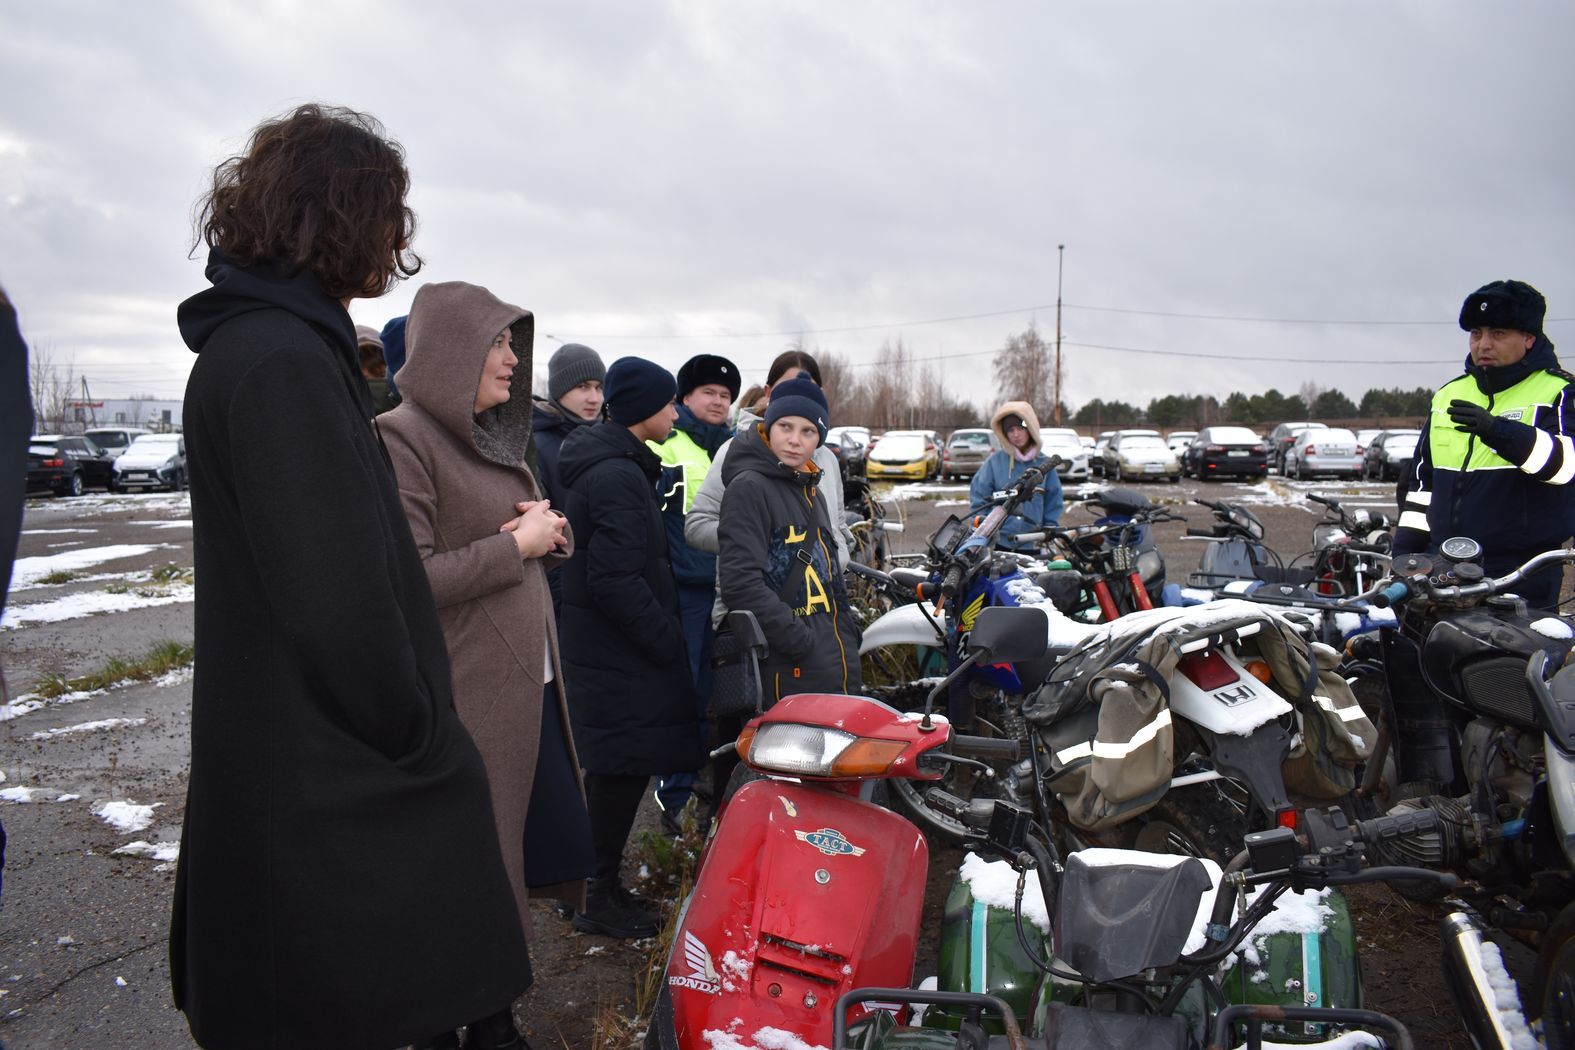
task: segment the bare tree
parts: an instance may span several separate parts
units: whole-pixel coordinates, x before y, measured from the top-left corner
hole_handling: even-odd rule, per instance
[[[1326,388],[1319,386],[1315,381],[1307,380],[1301,384],[1298,392],[1303,404],[1310,410]]]
[[[1042,338],[1033,324],[1023,332],[1010,336],[1003,347],[993,358],[994,375],[1000,400],[1022,400],[1034,406],[1037,413],[1049,408],[1042,416],[1045,420],[1053,419],[1054,379],[1053,347]]]
[[[69,414],[69,403],[77,398],[78,378],[74,368],[74,361],[67,359],[62,366],[53,349],[47,345],[35,345],[31,350],[29,361],[29,385],[39,432],[57,432],[63,429]]]

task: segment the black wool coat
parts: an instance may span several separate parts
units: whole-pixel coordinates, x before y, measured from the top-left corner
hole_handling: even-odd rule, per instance
[[[232,265],[215,253],[206,272],[214,287],[181,304],[182,337],[199,355],[188,382],[184,415],[194,526],[196,597],[191,767],[170,939],[173,993],[200,1045],[226,1048],[360,1048],[388,1050],[505,1008],[531,981],[526,945],[494,831],[487,781],[479,755],[453,710],[445,636],[383,452],[375,437],[349,316],[311,277]]]
[[[607,421],[570,432],[560,449],[559,470],[563,485],[557,505],[568,517],[577,549],[563,570],[560,646],[577,751],[583,768],[590,773],[652,775],[699,769],[704,760],[695,690],[690,672],[664,526],[655,489],[661,465],[657,456],[625,427]]]

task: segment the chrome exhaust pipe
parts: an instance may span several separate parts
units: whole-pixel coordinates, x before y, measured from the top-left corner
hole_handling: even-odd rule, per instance
[[[1475,1046],[1484,1050],[1505,1050],[1517,1046],[1536,1045],[1524,1016],[1517,986],[1505,967],[1498,946],[1485,937],[1486,927],[1478,916],[1468,911],[1457,911],[1448,915],[1441,923],[1444,974],[1451,989],[1462,1023]]]

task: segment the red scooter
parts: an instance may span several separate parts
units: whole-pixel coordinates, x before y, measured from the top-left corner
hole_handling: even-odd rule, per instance
[[[951,763],[991,771],[984,761],[1016,758],[1017,741],[955,735],[945,717],[929,713],[951,680],[979,662],[1010,662],[1041,656],[1047,648],[1048,620],[1041,609],[997,607],[981,611],[967,644],[970,656],[929,695],[924,714],[904,714],[872,698],[809,693],[788,696],[747,724],[735,745],[742,763],[700,862],[694,888],[680,914],[645,1044],[647,1050],[737,1050],[831,1045],[836,1000],[858,986],[902,987],[911,983],[928,867],[928,844],[913,823],[870,800],[883,779],[939,780]],[[750,657],[756,685],[765,642],[751,614],[733,613],[732,628]],[[907,1005],[867,1003],[853,1023],[859,1026],[884,1009],[906,1020]],[[970,805],[957,799],[958,817],[966,819]]]

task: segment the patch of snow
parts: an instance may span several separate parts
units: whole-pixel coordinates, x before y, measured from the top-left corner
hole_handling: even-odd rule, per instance
[[[162,593],[147,597],[133,593],[114,594],[106,591],[74,593],[53,601],[8,607],[0,624],[0,630],[14,629],[29,624],[52,623],[106,613],[126,612],[132,609],[190,602],[194,600],[194,586],[190,584],[176,584],[170,586]]]
[[[1547,637],[1557,639],[1568,639],[1575,635],[1575,630],[1568,621],[1555,617],[1545,617],[1535,621],[1530,625],[1532,629]]]
[[[33,789],[23,786],[0,789],[0,802],[15,803],[19,804],[31,802],[33,797]]]
[[[13,592],[35,587],[40,579],[57,572],[73,572],[109,561],[139,556],[170,545],[158,544],[123,544],[69,551],[54,555],[20,558],[15,561],[11,588]]]
[[[193,521],[189,519],[173,519],[171,520],[135,520],[127,523],[127,524],[156,529],[166,529],[193,528]]]
[[[85,528],[63,528],[53,529],[44,528],[40,529],[21,529],[21,535],[45,535],[68,534],[94,534],[100,530]]]
[[[114,979],[116,986],[122,988],[127,987],[127,981],[121,976],[117,975]]]
[[[67,735],[100,731],[124,727],[133,727],[146,724],[148,718],[113,718],[87,722],[35,732],[29,736],[32,740],[45,740]]]
[[[1325,901],[1330,890],[1309,889],[1301,892],[1288,892],[1279,897],[1273,909],[1255,928],[1235,954],[1242,956],[1250,966],[1260,967],[1263,961],[1259,949],[1267,937],[1277,933],[1316,934],[1323,930],[1327,922],[1333,915],[1333,910]],[[1261,892],[1261,888],[1247,893],[1243,907],[1250,906]]]
[[[745,1040],[732,1032],[712,1029],[702,1032],[706,1045],[716,1050],[829,1050],[823,1046],[808,1043],[793,1033],[771,1027],[761,1027]]]
[[[81,798],[80,794],[66,793],[67,794],[62,794],[55,799],[55,802],[60,803],[76,801]]]
[[[151,843],[141,840],[137,840],[111,851],[115,854],[138,856],[147,856],[157,861],[166,863],[175,861],[179,854],[180,842]]]
[[[1328,1040],[1311,1043],[1285,1044],[1265,1039],[1259,1044],[1266,1050],[1369,1050],[1379,1050],[1387,1045],[1379,1037],[1364,1031],[1350,1031],[1338,1035]],[[1247,1050],[1245,1042],[1235,1050]]]
[[[970,486],[915,483],[894,485],[885,498],[892,501],[905,501],[915,499],[922,499],[932,494],[942,493],[967,495]]]
[[[132,833],[144,830],[153,824],[153,810],[163,804],[140,805],[130,800],[106,802],[94,809],[94,813],[114,828],[123,832]]]
[[[965,856],[959,874],[975,899],[989,906],[1012,912],[1015,906],[1018,873],[1005,861],[997,860],[989,861],[971,852]],[[1050,919],[1037,877],[1031,875],[1026,879],[1022,907],[1023,916],[1045,934],[1050,933]]]

